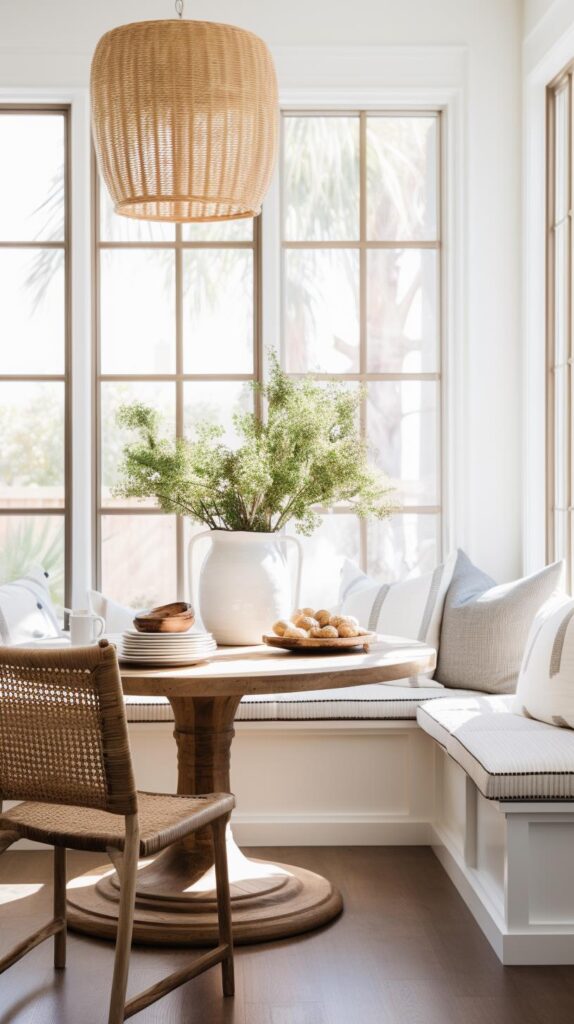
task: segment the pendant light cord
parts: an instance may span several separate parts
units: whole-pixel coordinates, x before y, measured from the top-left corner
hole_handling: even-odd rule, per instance
[[[176,13],[180,19],[183,17],[184,0],[175,0],[175,9]]]

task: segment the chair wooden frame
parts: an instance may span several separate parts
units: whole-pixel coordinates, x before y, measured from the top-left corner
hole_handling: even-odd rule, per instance
[[[204,810],[199,810],[186,818],[186,835],[210,825],[214,849],[218,919],[218,945],[126,1002],[126,994],[132,938],[138,864],[140,853],[140,828],[135,787],[130,787],[131,763],[122,702],[120,728],[115,717],[114,743],[126,741],[114,769],[118,774],[118,763],[123,762],[124,774],[120,781],[124,808],[131,811],[123,814],[125,831],[117,845],[106,845],[106,851],[118,874],[120,885],[120,903],[108,1024],[118,1024],[142,1010],[173,990],[218,963],[222,965],[223,992],[225,996],[234,996],[233,938],[226,847],[226,824],[231,798],[226,795],[221,807],[214,808],[207,822]],[[52,832],[51,841],[35,836],[54,848],[53,877],[53,917],[49,922],[22,941],[0,959],[0,975],[47,938],[54,937],[54,967],[62,970],[66,965],[66,833],[58,837]],[[17,814],[17,807],[0,821],[0,855],[25,834],[25,829],[19,828],[17,819],[9,820],[10,813]],[[121,686],[114,652],[103,643],[100,652],[109,695],[110,672],[117,675],[117,695],[121,702]],[[41,676],[41,652],[24,652],[31,662],[31,672]],[[95,666],[96,674],[100,667],[97,649],[91,649],[89,656],[83,649],[75,649],[78,655],[86,655]],[[89,836],[82,836],[81,849],[102,849],[95,839],[91,845]],[[26,798],[26,793],[12,792],[8,791],[0,796],[17,799]],[[74,667],[74,654],[66,652],[65,662]],[[5,649],[0,651],[0,670],[6,653]],[[70,798],[68,802],[81,807],[80,800]],[[106,803],[114,799],[113,790]],[[39,796],[40,803],[50,801]],[[11,654],[5,661],[14,662]],[[0,817],[3,803],[0,798]],[[17,661],[24,661],[21,653]]]

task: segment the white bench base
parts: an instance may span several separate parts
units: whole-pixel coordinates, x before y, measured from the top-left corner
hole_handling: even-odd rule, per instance
[[[436,815],[433,828],[432,848],[502,962],[509,965],[574,964],[574,804],[569,802],[498,802],[485,799],[459,765],[450,758],[439,745],[435,744]]]

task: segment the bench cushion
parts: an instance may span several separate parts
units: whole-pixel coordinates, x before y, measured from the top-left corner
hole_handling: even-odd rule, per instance
[[[427,701],[417,711],[417,720],[420,726],[443,745],[448,753],[469,775],[486,798],[496,800],[570,800],[574,798],[574,732],[512,714],[513,696],[487,696],[481,695]]]
[[[452,698],[453,691],[444,689],[433,683],[428,686],[420,685],[369,684],[343,688],[295,693],[260,695],[248,695],[242,698],[235,721],[266,721],[368,719],[415,720],[418,705],[433,698]],[[173,721],[173,712],[166,698],[158,697],[131,697],[125,697],[128,722],[142,722]]]

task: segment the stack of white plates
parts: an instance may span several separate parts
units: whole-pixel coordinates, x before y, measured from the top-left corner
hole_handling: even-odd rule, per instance
[[[179,633],[142,633],[134,629],[125,631],[122,635],[119,656],[123,662],[130,662],[152,666],[188,666],[204,660],[216,650],[216,644],[211,633],[191,632]]]

